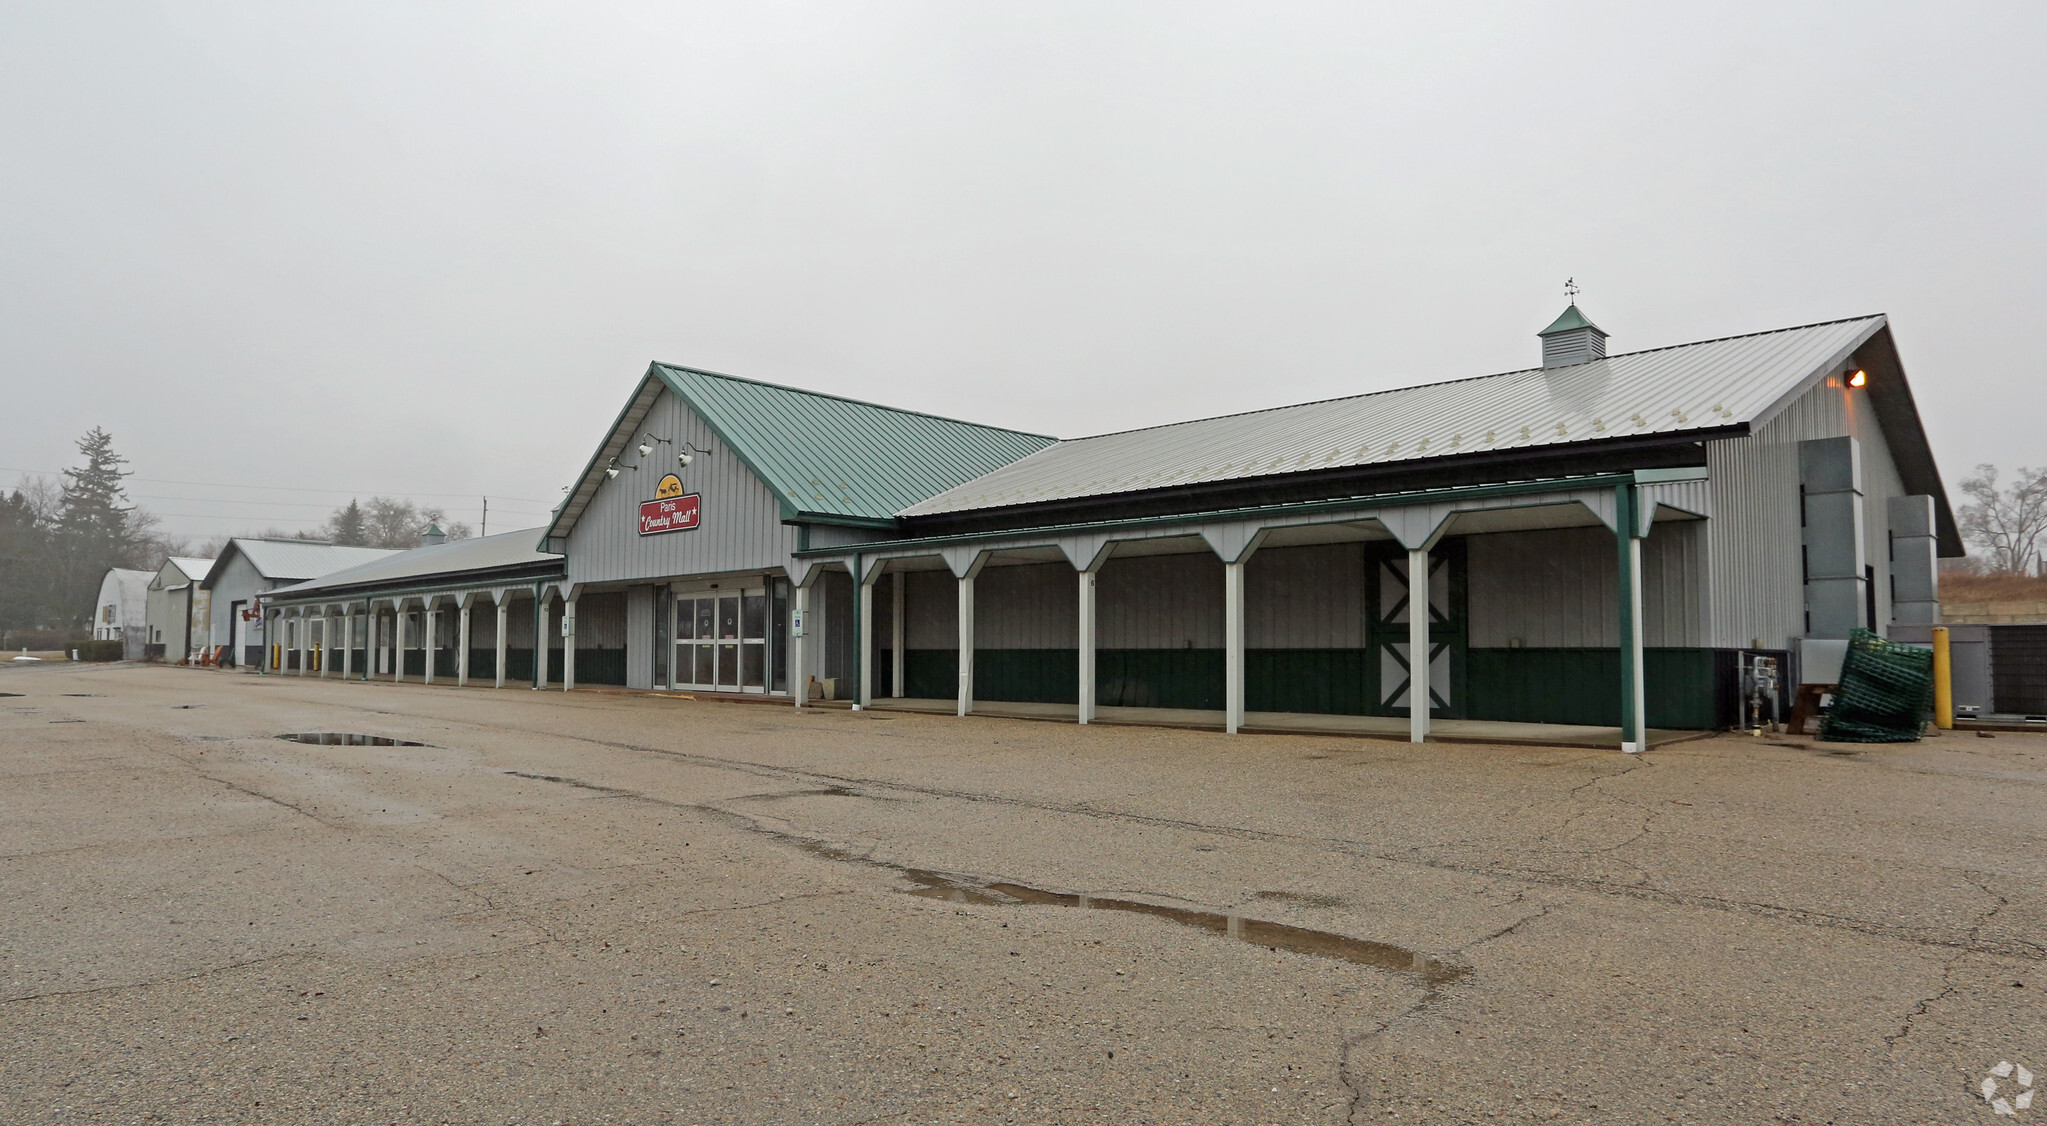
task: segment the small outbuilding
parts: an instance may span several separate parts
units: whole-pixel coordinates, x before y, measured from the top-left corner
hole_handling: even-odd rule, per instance
[[[147,632],[147,602],[149,586],[154,576],[148,570],[114,568],[108,570],[103,578],[92,620],[92,638],[99,641],[119,641],[123,643],[122,660],[139,660],[143,658]]]
[[[145,659],[184,662],[193,655],[194,623],[200,624],[197,636],[202,637],[210,606],[204,592],[197,586],[213,565],[214,559],[168,557],[151,579],[147,587],[145,616],[146,638],[143,654]]]

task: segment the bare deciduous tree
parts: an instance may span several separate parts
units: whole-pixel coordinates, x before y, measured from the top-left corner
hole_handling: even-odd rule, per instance
[[[1988,463],[1978,465],[1974,474],[1961,482],[1960,491],[1972,501],[1959,510],[1959,525],[1966,540],[1985,551],[1985,570],[1994,575],[2031,575],[2039,568],[2043,535],[2047,535],[2047,469],[2018,468],[2011,483],[2001,490],[1998,486],[1999,469]]]

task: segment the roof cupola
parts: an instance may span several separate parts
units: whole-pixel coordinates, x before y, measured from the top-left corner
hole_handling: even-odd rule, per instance
[[[443,544],[447,541],[447,534],[435,523],[430,523],[428,528],[422,532],[420,538],[421,546],[431,546]]]
[[[1583,315],[1574,301],[1556,320],[1538,334],[1542,342],[1542,367],[1549,368],[1578,364],[1606,357],[1607,334]]]

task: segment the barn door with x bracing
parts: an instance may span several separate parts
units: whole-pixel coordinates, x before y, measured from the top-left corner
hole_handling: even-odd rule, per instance
[[[1396,543],[1373,544],[1366,554],[1369,658],[1366,675],[1373,678],[1373,714],[1405,716],[1410,714],[1409,616],[1411,607],[1407,552]],[[1462,716],[1465,677],[1467,559],[1463,539],[1445,539],[1430,552],[1427,607],[1430,620],[1430,714],[1441,719]]]

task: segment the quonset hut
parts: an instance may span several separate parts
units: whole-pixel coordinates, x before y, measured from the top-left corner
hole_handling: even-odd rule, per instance
[[[835,698],[876,706],[1256,727],[1498,736],[1517,723],[1600,728],[1629,751],[1649,745],[1652,729],[1703,729],[1734,722],[1736,657],[1747,650],[1798,661],[1808,642],[1939,620],[1935,559],[1963,549],[1885,316],[1870,316],[1609,356],[1604,332],[1573,305],[1541,334],[1541,367],[1067,441],[663,364],[650,367],[534,547],[561,558],[561,578],[533,586],[539,633],[561,636],[565,687],[594,659],[631,688]]]

